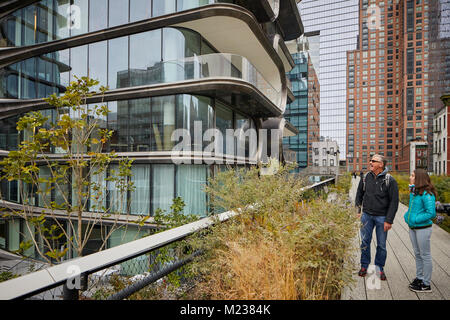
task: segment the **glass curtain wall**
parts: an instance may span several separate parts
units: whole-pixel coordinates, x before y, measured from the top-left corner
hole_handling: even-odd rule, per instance
[[[207,212],[207,199],[205,191],[204,193],[204,188],[207,182],[208,173],[207,166],[201,165],[179,165],[177,168],[176,186],[177,184],[177,196],[182,198],[185,203],[184,213],[189,214],[194,214],[204,216]]]
[[[223,151],[230,155],[234,155],[239,144],[246,150],[241,155],[250,156],[250,135],[247,129],[255,129],[255,125],[252,119],[239,113],[232,111],[231,107],[209,97],[189,95],[175,95],[169,96],[113,101],[107,103],[109,110],[107,117],[100,116],[95,118],[100,128],[107,128],[113,132],[108,144],[101,150],[92,146],[89,151],[84,147],[83,152],[91,151],[102,152],[116,151],[121,152],[171,151],[177,142],[171,140],[174,129],[185,129],[190,133],[192,151],[203,151],[211,142],[207,140],[203,141],[206,130],[216,128],[223,134]],[[19,135],[15,127],[20,115],[0,120],[0,150],[15,150],[19,141]],[[55,110],[48,109],[40,111],[44,116],[48,117],[50,121],[55,122],[57,116]],[[243,129],[238,137],[226,136],[228,129]],[[53,148],[46,151],[50,153],[64,153],[61,148]],[[75,119],[80,116],[70,110],[69,115]],[[94,105],[90,104],[88,108],[93,109]],[[46,129],[50,129],[49,125],[45,125]],[[198,130],[196,135],[196,125]]]
[[[107,85],[112,89],[201,78],[209,75],[200,73],[201,63],[196,57],[202,54],[217,53],[197,32],[187,29],[165,28],[103,41],[50,53],[35,57],[7,66],[0,70],[0,97],[5,98],[34,99],[46,97],[53,93],[60,94],[64,92],[67,85],[77,77],[87,76],[100,81],[100,85]],[[203,72],[208,71],[205,65]]]
[[[214,113],[212,105],[212,99],[207,97],[187,95],[177,95],[177,109],[176,113],[177,119],[177,128],[183,128],[188,130],[191,138],[191,151],[201,151],[210,143],[203,140],[203,136],[206,130],[213,127],[214,119]],[[196,133],[196,126],[198,130]]]
[[[18,10],[0,20],[0,47],[26,46],[54,41],[101,30],[138,21],[199,7],[214,3],[235,3],[231,0],[103,0],[43,0]]]
[[[175,96],[167,96],[161,97],[152,98],[152,113],[151,111],[152,118],[151,122],[152,142],[151,150],[156,151],[165,151],[172,150],[174,146],[174,142],[171,140],[171,136],[175,128]]]
[[[132,171],[132,175],[131,180],[135,189],[130,194],[130,213],[133,214],[146,215],[150,214],[150,164],[134,164],[131,169]]]
[[[175,196],[175,165],[171,164],[153,164],[152,167],[152,215],[159,209],[169,212],[172,201]]]
[[[223,140],[223,146],[222,153],[227,154],[234,155],[234,136],[227,136],[227,129],[233,128],[233,111],[228,108],[220,102],[216,101],[216,128],[219,129],[222,134]],[[233,144],[229,143],[233,141]]]

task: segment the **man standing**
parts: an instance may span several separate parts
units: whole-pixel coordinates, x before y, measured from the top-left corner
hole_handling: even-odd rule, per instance
[[[377,245],[375,259],[375,264],[381,280],[386,280],[384,269],[387,253],[386,247],[387,231],[391,229],[392,224],[399,205],[399,198],[397,182],[388,172],[385,158],[381,155],[375,154],[369,162],[369,172],[362,176],[358,188],[356,196],[355,203],[358,209],[358,216],[361,220],[361,268],[358,275],[364,277],[367,273],[367,269],[371,260],[370,246],[372,237],[374,227],[376,231]],[[362,216],[361,213],[361,204],[362,206]]]

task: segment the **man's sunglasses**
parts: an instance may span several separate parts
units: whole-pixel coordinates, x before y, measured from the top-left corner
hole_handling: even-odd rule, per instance
[[[382,161],[375,160],[371,160],[373,159],[369,160],[369,162],[380,162]]]

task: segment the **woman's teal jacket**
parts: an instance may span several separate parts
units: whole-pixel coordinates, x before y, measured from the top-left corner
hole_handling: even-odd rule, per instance
[[[432,219],[436,217],[435,196],[431,194],[426,191],[424,191],[422,195],[416,194],[412,192],[410,194],[409,207],[407,211],[404,216],[405,221],[410,228],[424,227],[425,226],[432,225]]]

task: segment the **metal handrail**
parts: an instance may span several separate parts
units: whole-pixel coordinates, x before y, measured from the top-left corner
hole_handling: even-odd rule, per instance
[[[196,232],[209,227],[218,222],[223,222],[235,216],[240,214],[240,212],[232,211],[228,211],[223,213],[201,219],[197,221],[136,240],[108,249],[82,257],[76,258],[40,271],[35,272],[0,283],[0,300],[24,299],[54,288],[64,284],[73,279],[75,275],[72,272],[75,266],[79,276],[85,276],[129,260],[158,249],[175,242],[183,239]],[[315,189],[319,189],[335,181],[335,178],[331,178],[303,188],[301,190]]]

